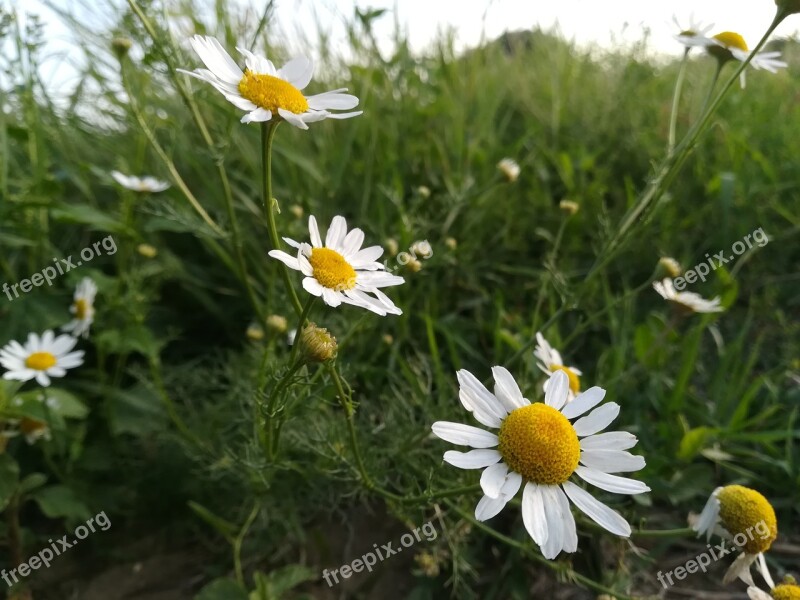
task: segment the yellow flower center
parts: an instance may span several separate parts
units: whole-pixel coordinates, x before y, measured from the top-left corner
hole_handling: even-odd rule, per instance
[[[773,589],[771,593],[772,597],[776,600],[800,600],[800,586],[789,584],[780,584]]]
[[[746,52],[748,51],[748,47],[743,37],[739,34],[734,32],[726,31],[713,36],[713,38],[722,43],[725,48],[734,48]]]
[[[85,299],[79,299],[74,302],[75,311],[75,315],[78,320],[83,320],[86,318],[88,310],[88,305]]]
[[[723,488],[717,495],[720,505],[720,519],[724,528],[734,536],[734,542],[742,547],[747,554],[756,554],[768,550],[777,536],[777,522],[775,513],[773,508],[763,495],[752,489],[737,485],[730,485]],[[745,542],[736,539],[737,536],[746,538]]]
[[[690,29],[689,30],[685,30],[679,33],[679,36],[686,37],[696,37],[698,34],[694,31]]]
[[[567,367],[560,365],[554,365],[550,366],[550,372],[562,371],[568,376],[569,382],[569,388],[574,394],[578,394],[580,391],[580,380],[578,375],[574,371]]]
[[[313,276],[324,287],[338,291],[352,289],[356,283],[356,273],[352,266],[347,262],[341,254],[329,248],[313,248],[310,256],[308,260],[313,269]]]
[[[48,352],[36,352],[28,356],[25,362],[26,367],[32,369],[40,371],[45,371],[56,365],[57,361],[56,357],[52,354]]]
[[[302,92],[285,80],[270,75],[254,73],[246,68],[244,74],[238,85],[238,89],[241,95],[261,108],[269,110],[276,115],[279,107],[295,114],[305,113],[309,108],[308,103]]]
[[[577,435],[571,423],[557,410],[542,403],[536,403],[513,410],[504,420],[499,431],[499,450],[505,463],[513,470],[529,481],[540,484],[555,485],[565,482],[577,468],[580,455],[580,447]]]

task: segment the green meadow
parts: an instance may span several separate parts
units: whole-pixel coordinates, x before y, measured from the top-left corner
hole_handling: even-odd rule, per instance
[[[654,57],[643,43],[623,51],[581,47],[547,31],[517,31],[463,52],[445,34],[424,50],[412,50],[401,30],[379,44],[374,25],[391,14],[359,12],[347,23],[347,47],[332,47],[321,30],[282,48],[271,27],[270,9],[250,20],[220,0],[202,19],[189,3],[131,2],[103,28],[64,12],[80,70],[70,85],[48,86],[39,68],[50,56],[47,30],[6,6],[0,20],[0,273],[0,346],[8,344],[0,387],[0,567],[19,576],[0,585],[9,599],[269,600],[303,598],[522,599],[747,598],[747,584],[722,582],[736,551],[666,586],[657,578],[709,550],[691,527],[716,488],[736,485],[755,490],[774,510],[778,534],[749,553],[763,552],[775,584],[798,572],[800,548],[800,161],[800,52],[790,39],[769,42],[789,65],[775,73],[749,68],[744,90],[735,74],[744,64],[728,60],[712,88],[717,61],[701,49]],[[629,523],[630,536],[614,534],[574,502],[568,510],[545,494],[541,515],[557,514],[577,527],[577,549],[550,558],[532,532],[527,485],[554,485],[552,464],[577,454],[555,428],[571,424],[548,403],[541,422],[511,411],[499,434],[502,459],[523,476],[523,487],[495,517],[480,519],[481,471],[448,465],[444,452],[471,450],[433,434],[435,421],[461,423],[499,433],[470,414],[457,373],[465,369],[495,397],[494,366],[508,369],[526,402],[539,403],[571,383],[579,393],[598,385],[620,411],[608,430],[632,433],[645,468],[607,471],[647,484],[646,493],[610,493],[572,475],[570,479]],[[243,69],[237,45],[282,65],[306,48],[316,67],[305,96],[345,87],[358,98],[359,117],[308,123],[307,131],[276,115],[264,123],[240,123],[244,113],[210,84],[177,71],[205,68],[188,35],[212,35]],[[402,314],[387,314],[309,294],[299,273],[267,254],[276,249],[298,256],[282,237],[308,243],[310,214],[315,216],[323,237],[337,215],[384,251],[360,282],[381,281],[381,270],[404,281],[380,290]],[[92,327],[74,341],[80,365],[45,371],[60,355],[47,344],[26,345],[26,339],[83,318]],[[682,274],[684,290],[718,302],[719,312],[698,312],[658,294],[652,283]],[[315,248],[306,261],[323,287],[351,267]],[[762,514],[765,503],[749,501],[720,513],[728,532]],[[168,182],[163,192],[128,190],[111,172]],[[562,368],[537,365],[537,331],[563,356]],[[64,536],[78,538],[87,535],[36,569],[31,561]],[[87,277],[97,288],[88,308],[73,295]],[[769,598],[800,598],[800,589],[787,584]],[[505,157],[518,163],[518,176],[496,166]],[[771,588],[753,566],[754,583],[767,595]],[[30,377],[10,378],[14,359]]]

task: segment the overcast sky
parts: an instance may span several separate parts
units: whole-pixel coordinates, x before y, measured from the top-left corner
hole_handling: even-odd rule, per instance
[[[727,30],[738,31],[753,47],[770,23],[775,11],[773,0],[673,0],[667,2],[652,0],[389,0],[277,0],[277,18],[290,46],[297,50],[295,32],[307,31],[310,38],[314,38],[314,16],[331,29],[333,43],[345,45],[342,23],[353,16],[354,7],[388,9],[388,13],[375,23],[378,37],[388,41],[395,17],[406,27],[414,49],[424,48],[442,30],[452,28],[457,32],[456,41],[460,48],[477,44],[483,34],[492,39],[507,30],[557,27],[562,35],[581,44],[609,47],[640,41],[646,29],[650,32],[649,47],[655,52],[679,55],[680,49],[671,36],[677,32],[672,20],[674,14],[685,28],[692,17],[704,23],[716,23],[712,33]],[[25,11],[42,14],[47,24],[47,36],[54,45],[66,44],[71,34],[44,5],[42,0],[25,0]],[[789,18],[775,35],[790,35],[800,28],[800,14]],[[51,65],[44,72],[53,85],[68,75],[62,66]],[[265,0],[228,0],[234,4],[262,8]],[[109,1],[124,5],[124,0],[97,0],[98,14],[107,13]],[[50,0],[60,6],[75,6],[76,0]],[[207,5],[213,11],[214,0],[195,0],[199,6]],[[91,7],[94,0],[82,0]]]

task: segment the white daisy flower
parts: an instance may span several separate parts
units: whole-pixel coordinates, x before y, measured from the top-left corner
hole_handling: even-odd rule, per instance
[[[727,31],[712,36],[710,44],[706,46],[707,52],[723,63],[734,59],[743,62],[751,55],[744,38],[738,33]],[[766,70],[773,73],[777,73],[778,69],[789,66],[785,61],[780,60],[781,53],[777,51],[768,52],[761,52],[753,56],[749,65],[758,70]],[[740,77],[741,88],[745,88],[746,82],[744,70]]]
[[[675,290],[672,279],[666,278],[661,281],[655,281],[652,286],[664,299],[672,303],[683,311],[699,313],[709,313],[722,312],[724,309],[718,296],[710,300],[706,300],[699,295],[693,292],[679,292]]]
[[[150,176],[141,177],[131,176],[127,176],[116,170],[111,172],[111,174],[115,181],[125,188],[136,192],[145,193],[156,193],[161,192],[169,188],[170,184]]]
[[[49,426],[46,422],[24,416],[19,422],[19,427],[20,431],[24,436],[28,444],[31,445],[35,444],[38,440],[43,439],[48,441],[51,440],[51,434]]]
[[[71,352],[77,342],[77,338],[66,334],[56,337],[51,329],[40,336],[34,333],[29,334],[27,342],[24,346],[14,340],[10,342],[0,350],[0,365],[8,371],[2,377],[8,380],[28,381],[35,378],[39,384],[46,387],[50,385],[50,377],[62,377],[66,374],[66,370],[83,364],[83,351]]]
[[[497,167],[498,169],[509,182],[513,182],[517,180],[521,170],[517,162],[510,158],[503,158],[498,162]]]
[[[329,110],[348,110],[358,106],[358,97],[344,93],[346,88],[334,90],[306,97],[301,91],[311,82],[313,71],[313,62],[304,56],[295,57],[278,70],[268,59],[241,48],[236,48],[245,58],[246,67],[243,72],[215,37],[195,35],[189,40],[193,48],[208,69],[177,70],[209,83],[238,108],[248,113],[241,119],[241,123],[264,122],[273,119],[282,119],[301,129],[308,129],[308,124],[329,118],[344,119],[360,115],[363,111],[333,113]]]
[[[763,553],[769,549],[777,536],[777,521],[774,510],[765,497],[755,490],[738,485],[728,485],[714,490],[700,515],[695,520],[691,527],[700,535],[706,534],[707,541],[715,534],[732,541],[742,552],[733,562],[723,580],[726,585],[738,578],[751,586],[755,586],[749,571],[751,566],[755,561],[759,571],[770,586],[774,588],[774,583],[768,570]]]
[[[793,578],[787,577],[785,581],[776,586],[770,586],[771,592],[767,593],[754,586],[748,587],[748,595],[751,600],[800,600],[800,587]]]
[[[569,382],[568,402],[572,401],[580,391],[580,377],[583,373],[574,366],[565,366],[561,356],[559,352],[550,346],[550,345],[540,332],[537,332],[536,337],[537,343],[534,351],[534,355],[537,359],[537,367],[544,373],[548,375],[548,379],[545,381],[544,386],[545,392],[550,379],[550,375],[557,371],[562,371],[567,375]]]
[[[476,448],[468,452],[449,451],[444,454],[444,461],[462,469],[484,469],[480,481],[484,493],[475,510],[476,520],[484,521],[498,514],[524,483],[522,502],[522,516],[525,527],[546,558],[553,559],[562,551],[575,553],[578,541],[576,528],[569,501],[606,530],[623,537],[630,537],[631,527],[623,517],[569,479],[574,475],[605,491],[624,494],[641,494],[651,489],[643,482],[611,474],[638,471],[645,466],[645,458],[625,452],[638,442],[634,435],[621,431],[601,433],[619,414],[619,405],[610,402],[594,409],[604,398],[606,391],[596,386],[579,395],[572,403],[567,403],[569,378],[562,370],[552,373],[543,402],[532,403],[524,397],[511,374],[504,368],[495,365],[492,369],[495,383],[494,394],[487,390],[477,378],[466,370],[457,372],[461,403],[482,425],[499,430],[497,434],[469,425],[442,421],[432,424],[433,433],[445,441]],[[593,408],[588,415],[571,422]]]
[[[76,288],[74,294],[74,300],[70,310],[75,317],[71,322],[63,326],[62,330],[71,334],[76,337],[88,337],[89,331],[94,319],[95,312],[94,303],[97,291],[97,287],[91,278],[85,277],[81,281]]]
[[[690,15],[689,24],[686,28],[681,25],[675,16],[673,16],[673,22],[678,29],[679,33],[673,36],[675,40],[685,46],[687,50],[693,47],[704,47],[713,43],[710,38],[706,35],[713,27],[714,23],[706,25],[701,22],[695,20],[693,15]]]
[[[383,316],[390,314],[399,315],[403,313],[379,288],[399,285],[404,282],[404,278],[384,272],[385,267],[376,260],[384,253],[380,245],[361,249],[364,239],[363,231],[356,228],[348,233],[345,219],[340,216],[334,217],[323,244],[314,215],[308,218],[311,244],[297,242],[285,237],[284,242],[298,249],[296,258],[280,250],[271,250],[268,255],[279,260],[292,269],[300,271],[306,276],[302,283],[305,290],[315,296],[322,297],[326,304],[333,307],[345,303],[364,308]]]

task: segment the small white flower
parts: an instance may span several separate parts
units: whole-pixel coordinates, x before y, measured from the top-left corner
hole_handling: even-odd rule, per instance
[[[738,33],[727,31],[715,35],[710,38],[711,43],[706,46],[707,52],[723,63],[733,59],[743,62],[747,60],[751,53],[743,37]],[[761,52],[753,56],[749,65],[758,70],[762,69],[776,74],[778,69],[788,67],[787,63],[780,59],[781,53],[777,51]],[[746,84],[745,72],[743,71],[740,77],[740,84],[743,89]]]
[[[41,337],[34,333],[29,334],[27,342],[23,345],[15,341],[10,342],[0,350],[0,365],[8,371],[2,377],[8,380],[28,381],[35,378],[39,384],[45,387],[50,385],[50,377],[63,377],[68,369],[80,366],[83,362],[84,351],[71,352],[77,342],[77,338],[66,334],[55,337],[53,331],[47,330]]]
[[[716,297],[711,300],[706,300],[699,295],[693,292],[676,292],[671,278],[666,278],[661,281],[654,281],[653,287],[664,299],[685,310],[697,313],[711,313],[720,312],[724,310],[720,303],[720,298]]]
[[[793,578],[787,577],[785,581],[775,586],[770,584],[771,593],[765,592],[754,586],[748,587],[748,595],[751,600],[795,600],[800,598],[800,587]]]
[[[380,245],[361,249],[364,239],[363,231],[356,228],[348,233],[345,219],[340,216],[334,217],[329,228],[323,245],[315,217],[311,215],[309,219],[310,244],[297,242],[285,237],[284,242],[298,249],[296,258],[280,250],[271,250],[268,255],[279,260],[291,268],[302,272],[305,276],[302,285],[308,293],[322,298],[327,305],[335,307],[345,303],[364,308],[383,316],[390,314],[398,315],[403,313],[379,288],[399,285],[404,282],[404,278],[386,273],[384,265],[376,261],[384,253]]]
[[[503,158],[498,162],[497,167],[506,179],[510,182],[516,181],[520,173],[520,168],[517,162],[510,158]]]
[[[483,469],[480,484],[485,494],[476,507],[475,518],[482,522],[497,515],[524,485],[521,510],[524,526],[546,558],[553,559],[561,552],[575,552],[579,543],[570,501],[592,520],[616,536],[629,537],[632,529],[623,517],[570,480],[574,475],[603,490],[623,494],[639,494],[651,490],[645,483],[612,474],[637,471],[645,466],[645,458],[626,452],[638,442],[635,436],[623,431],[600,433],[618,416],[620,408],[615,402],[596,407],[604,400],[605,390],[594,386],[568,403],[568,376],[562,371],[553,372],[543,402],[532,403],[524,397],[512,375],[504,367],[492,367],[495,385],[493,394],[467,370],[457,372],[460,402],[482,425],[499,430],[497,434],[469,425],[441,421],[433,424],[432,432],[445,441],[474,448],[468,452],[449,451],[444,454],[445,461],[461,469]]]
[[[580,391],[580,377],[582,374],[581,370],[573,366],[566,366],[559,352],[552,347],[539,331],[536,335],[537,344],[534,351],[534,355],[537,359],[537,367],[549,377],[544,384],[545,392],[550,379],[550,375],[557,371],[562,371],[567,375],[569,382],[569,394],[568,401],[571,402]]]
[[[694,16],[691,14],[688,27],[683,27],[673,15],[673,21],[678,29],[679,33],[673,36],[676,40],[688,49],[695,47],[704,47],[713,43],[706,34],[713,28],[714,24],[705,25],[701,22],[694,20]]]
[[[284,120],[301,129],[308,129],[308,124],[329,118],[344,119],[360,115],[364,111],[333,113],[329,110],[347,110],[356,107],[359,101],[357,97],[342,92],[348,91],[344,88],[306,97],[301,91],[311,82],[314,67],[312,60],[301,56],[293,58],[278,70],[269,59],[241,48],[236,48],[245,58],[246,67],[243,72],[215,37],[194,35],[190,40],[191,45],[208,69],[178,70],[210,84],[235,106],[248,113],[241,119],[241,123],[264,122],[273,119]]]
[[[97,287],[91,278],[85,277],[81,281],[76,288],[74,295],[74,301],[70,309],[71,312],[75,317],[71,322],[63,326],[62,330],[71,334],[76,337],[88,337],[89,331],[94,319],[95,312],[94,303],[97,291]]]
[[[749,569],[755,562],[759,571],[771,588],[775,586],[763,555],[777,537],[777,522],[774,509],[764,496],[755,490],[738,485],[729,485],[716,488],[710,496],[700,515],[693,521],[692,528],[701,536],[705,534],[707,541],[715,534],[732,542],[742,552],[734,561],[724,577],[723,581],[726,585],[739,578],[750,586],[754,585]]]
[[[111,174],[115,181],[125,188],[136,192],[145,193],[157,193],[165,190],[169,188],[170,184],[150,176],[141,177],[131,176],[127,176],[115,170]]]

